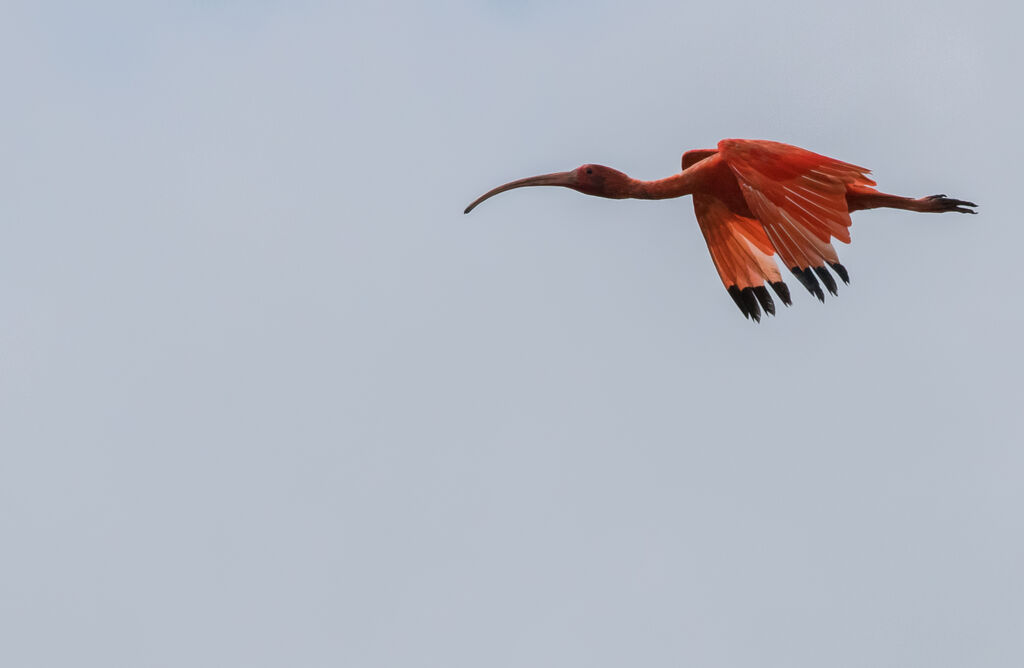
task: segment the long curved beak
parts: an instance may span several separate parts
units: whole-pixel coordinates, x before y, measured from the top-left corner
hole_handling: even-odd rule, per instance
[[[493,196],[511,189],[530,186],[559,186],[570,187],[576,184],[576,171],[568,171],[535,176],[516,180],[497,187],[480,196],[465,209],[464,213],[467,214],[482,202]]]

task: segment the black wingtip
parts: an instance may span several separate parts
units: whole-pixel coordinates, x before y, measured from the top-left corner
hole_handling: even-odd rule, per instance
[[[824,302],[824,294],[813,273],[810,268],[802,269],[798,267],[791,267],[790,270],[805,288],[822,302]]]
[[[747,287],[740,291],[741,295],[745,302],[750,313],[750,317],[756,322],[760,322],[761,316],[761,310],[758,301],[751,288]]]
[[[775,292],[787,307],[792,305],[790,293],[788,286],[782,281],[776,281],[769,284]]]
[[[824,266],[813,267],[814,271],[825,285],[829,292],[834,296],[838,296],[837,285],[834,279]]]
[[[757,300],[765,312],[771,315],[775,315],[776,311],[774,303],[771,296],[766,288],[762,285],[752,288],[752,290]]]
[[[829,265],[836,274],[843,280],[844,284],[849,284],[849,275],[847,270],[841,263],[835,262],[837,263],[829,263]]]
[[[761,310],[759,306],[759,301],[752,288],[745,288],[741,289],[734,285],[730,285],[727,289],[731,297],[745,317],[759,323],[761,316]]]
[[[749,312],[744,301],[741,296],[740,290],[737,286],[733,285],[727,288],[729,294],[744,316],[749,319]]]

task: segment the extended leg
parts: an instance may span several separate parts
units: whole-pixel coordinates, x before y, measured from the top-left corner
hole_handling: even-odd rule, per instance
[[[882,208],[889,208],[902,209],[920,212],[946,212],[953,211],[973,214],[978,212],[966,207],[977,207],[973,202],[951,198],[943,194],[917,198],[911,198],[883,193],[864,187],[852,186],[847,189],[846,198],[850,212],[863,209]]]

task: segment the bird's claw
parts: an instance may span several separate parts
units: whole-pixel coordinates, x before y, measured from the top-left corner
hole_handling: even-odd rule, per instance
[[[948,197],[944,194],[938,194],[925,197],[924,199],[928,201],[934,212],[946,212],[953,211],[963,213],[975,214],[978,212],[968,207],[977,207],[978,205],[972,202]]]

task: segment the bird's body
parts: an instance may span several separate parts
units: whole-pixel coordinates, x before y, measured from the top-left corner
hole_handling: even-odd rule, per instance
[[[663,199],[693,195],[694,210],[720,278],[744,315],[759,321],[762,310],[775,314],[774,303],[764,284],[768,283],[785,304],[791,304],[789,292],[772,257],[777,253],[785,265],[810,292],[824,302],[824,293],[817,279],[834,295],[838,289],[828,267],[846,283],[850,279],[831,243],[832,237],[849,244],[850,211],[883,207],[925,212],[955,211],[974,214],[973,203],[940,195],[915,199],[878,192],[866,169],[793,146],[770,141],[725,139],[714,149],[692,150],[683,155],[681,173],[656,181],[641,181],[602,165],[584,165],[574,170],[513,181],[488,192],[467,207],[466,214],[484,200],[506,190],[525,186],[556,185],[571,188],[586,194],[610,198]]]

